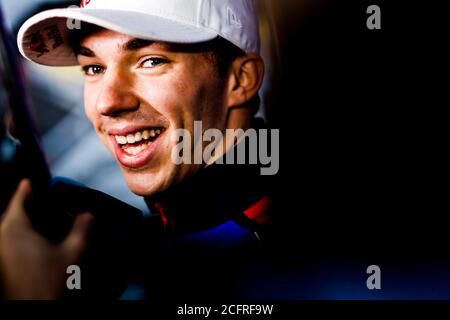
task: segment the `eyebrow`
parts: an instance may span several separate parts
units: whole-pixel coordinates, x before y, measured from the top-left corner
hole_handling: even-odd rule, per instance
[[[79,55],[89,57],[94,57],[96,56],[94,52],[90,49],[86,47],[82,46],[78,46],[74,49],[76,57],[77,56]]]
[[[151,45],[156,42],[151,40],[146,40],[137,38],[133,38],[125,43],[126,44],[121,45],[121,50],[126,51],[136,51]],[[80,45],[75,48],[75,55],[80,55],[88,57],[96,57],[95,52],[88,48]]]
[[[151,45],[156,41],[148,40],[147,40],[136,38],[134,38],[127,42],[122,46],[122,50],[127,51],[135,51]]]

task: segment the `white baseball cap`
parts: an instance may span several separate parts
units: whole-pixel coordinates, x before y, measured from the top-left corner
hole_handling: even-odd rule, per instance
[[[260,45],[258,20],[254,0],[83,0],[80,8],[74,7],[44,11],[28,19],[21,27],[18,34],[18,46],[21,53],[27,59],[43,65],[58,66],[72,66],[78,64],[70,39],[70,32],[76,29],[77,25],[74,21],[79,21],[97,25],[101,27],[142,39],[178,43],[197,43],[211,40],[219,36],[229,41],[246,52],[254,52],[259,53]]]

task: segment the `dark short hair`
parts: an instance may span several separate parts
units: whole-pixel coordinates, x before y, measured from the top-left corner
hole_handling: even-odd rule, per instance
[[[204,52],[206,56],[216,67],[219,76],[224,76],[227,74],[230,67],[233,61],[240,57],[245,55],[245,52],[227,40],[219,36],[219,37],[205,43],[204,44],[205,48]]]

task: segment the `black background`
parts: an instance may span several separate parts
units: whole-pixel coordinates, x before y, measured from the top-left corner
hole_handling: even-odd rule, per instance
[[[417,3],[408,1],[322,1],[316,10],[291,14],[290,21],[284,21],[282,48],[282,72],[271,114],[272,126],[281,128],[280,201],[283,209],[279,211],[285,226],[284,240],[286,251],[314,256],[328,254],[333,256],[364,257],[377,261],[393,260],[403,262],[410,260],[427,261],[448,257],[448,236],[447,213],[448,175],[446,150],[445,113],[447,83],[441,49],[445,38],[439,14],[445,12],[436,1]],[[366,26],[366,9],[371,3],[381,7],[382,30],[368,30]]]

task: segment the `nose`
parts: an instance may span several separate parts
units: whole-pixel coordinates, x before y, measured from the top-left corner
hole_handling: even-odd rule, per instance
[[[132,80],[124,74],[110,69],[106,71],[103,77],[101,90],[96,101],[96,108],[98,113],[104,116],[115,117],[123,113],[133,111],[139,108],[139,99],[132,93]]]

